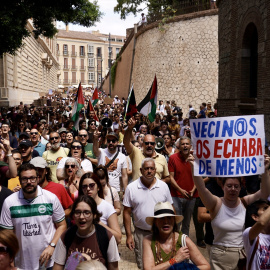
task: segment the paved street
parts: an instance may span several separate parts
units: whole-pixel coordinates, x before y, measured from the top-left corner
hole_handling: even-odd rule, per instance
[[[126,236],[124,235],[122,235],[122,240],[120,245],[119,246],[119,251],[121,255],[121,259],[119,265],[119,270],[127,270],[125,269],[133,270],[138,269],[137,266],[135,259],[135,254],[129,250],[126,246],[125,241],[126,243]],[[191,223],[191,227],[190,236],[193,242],[196,243],[195,229],[194,227],[193,220]],[[209,261],[209,257],[206,249],[199,248],[199,249],[208,261]]]

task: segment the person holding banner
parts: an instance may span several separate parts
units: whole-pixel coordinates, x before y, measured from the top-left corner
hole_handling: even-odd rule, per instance
[[[240,177],[236,177],[232,176],[223,178],[223,183],[224,197],[220,198],[214,195],[206,188],[202,176],[194,176],[194,157],[191,153],[187,159],[192,167],[194,181],[202,201],[210,213],[212,226],[214,234],[213,246],[211,248],[210,257],[211,269],[219,270],[238,269],[238,263],[245,258],[243,243],[243,234],[246,211],[246,206],[260,199],[267,199],[270,192],[270,182],[268,170],[270,164],[268,155],[265,155],[265,170],[262,176],[261,189],[255,193],[244,197],[240,200],[239,193],[241,189],[241,182]]]

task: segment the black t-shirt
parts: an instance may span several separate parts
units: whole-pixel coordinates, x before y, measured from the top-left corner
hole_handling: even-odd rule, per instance
[[[4,201],[7,197],[13,193],[12,191],[3,186],[1,187],[0,196],[0,214],[1,216],[1,212]]]

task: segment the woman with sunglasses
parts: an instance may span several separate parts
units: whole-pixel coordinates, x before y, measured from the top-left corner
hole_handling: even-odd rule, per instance
[[[75,269],[78,264],[80,265],[80,257],[88,261],[100,261],[106,268],[104,269],[114,270],[118,270],[118,262],[120,259],[118,250],[115,238],[110,231],[99,225],[101,215],[97,208],[97,205],[94,199],[88,196],[82,195],[74,203],[72,208],[71,215],[77,225],[72,227],[62,234],[56,246],[53,256],[54,263],[53,270]],[[76,258],[73,253],[78,253]]]
[[[72,144],[71,145],[71,151],[69,152],[68,157],[67,157],[63,158],[62,158],[57,167],[56,175],[58,180],[64,180],[63,177],[64,166],[66,161],[68,158],[69,157],[71,157],[75,158],[79,164],[79,165],[84,172],[93,172],[93,167],[91,162],[85,155],[85,151],[84,147],[80,141],[74,140]]]
[[[18,270],[20,269],[13,266],[12,265],[16,255],[19,250],[19,244],[16,236],[12,230],[1,230],[0,233],[0,270]]]
[[[25,123],[22,121],[20,121],[18,125],[18,128],[16,132],[15,133],[16,138],[18,139],[20,134],[24,132],[25,127]]]
[[[68,192],[70,196],[73,201],[78,197],[78,190],[80,179],[80,178],[84,173],[84,172],[78,162],[75,158],[70,158],[70,157],[66,159],[64,166],[63,174],[60,177],[64,179],[59,182],[59,183],[63,184]]]
[[[112,205],[106,201],[104,199],[103,189],[98,177],[95,173],[85,173],[81,178],[79,186],[79,195],[86,195],[90,196],[94,199],[97,204],[97,208],[98,210],[102,215],[100,219],[100,223],[99,224],[103,226],[113,234],[118,244],[121,242],[121,236],[122,236],[119,224],[118,223],[116,211]]]
[[[103,189],[104,199],[111,204],[112,204],[118,216],[119,215],[121,214],[121,208],[120,199],[117,190],[109,185],[109,179],[107,170],[104,165],[99,165],[94,171],[94,173],[98,176]]]

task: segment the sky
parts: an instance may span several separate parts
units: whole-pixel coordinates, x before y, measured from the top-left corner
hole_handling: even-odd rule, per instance
[[[96,26],[88,28],[77,25],[75,25],[69,24],[69,30],[82,31],[86,31],[88,32],[94,30],[99,30],[101,34],[102,33],[106,34],[110,33],[115,35],[119,35],[126,36],[126,28],[130,28],[134,27],[134,24],[139,22],[140,20],[141,14],[138,14],[136,17],[132,14],[128,16],[127,16],[126,20],[121,20],[120,18],[120,14],[118,13],[114,13],[114,8],[117,4],[117,0],[98,0],[98,5],[100,6],[100,10],[103,14],[103,15],[99,22],[96,23]],[[57,28],[60,29],[65,29],[65,24],[61,22],[57,22]],[[145,14],[148,12],[144,12]]]

